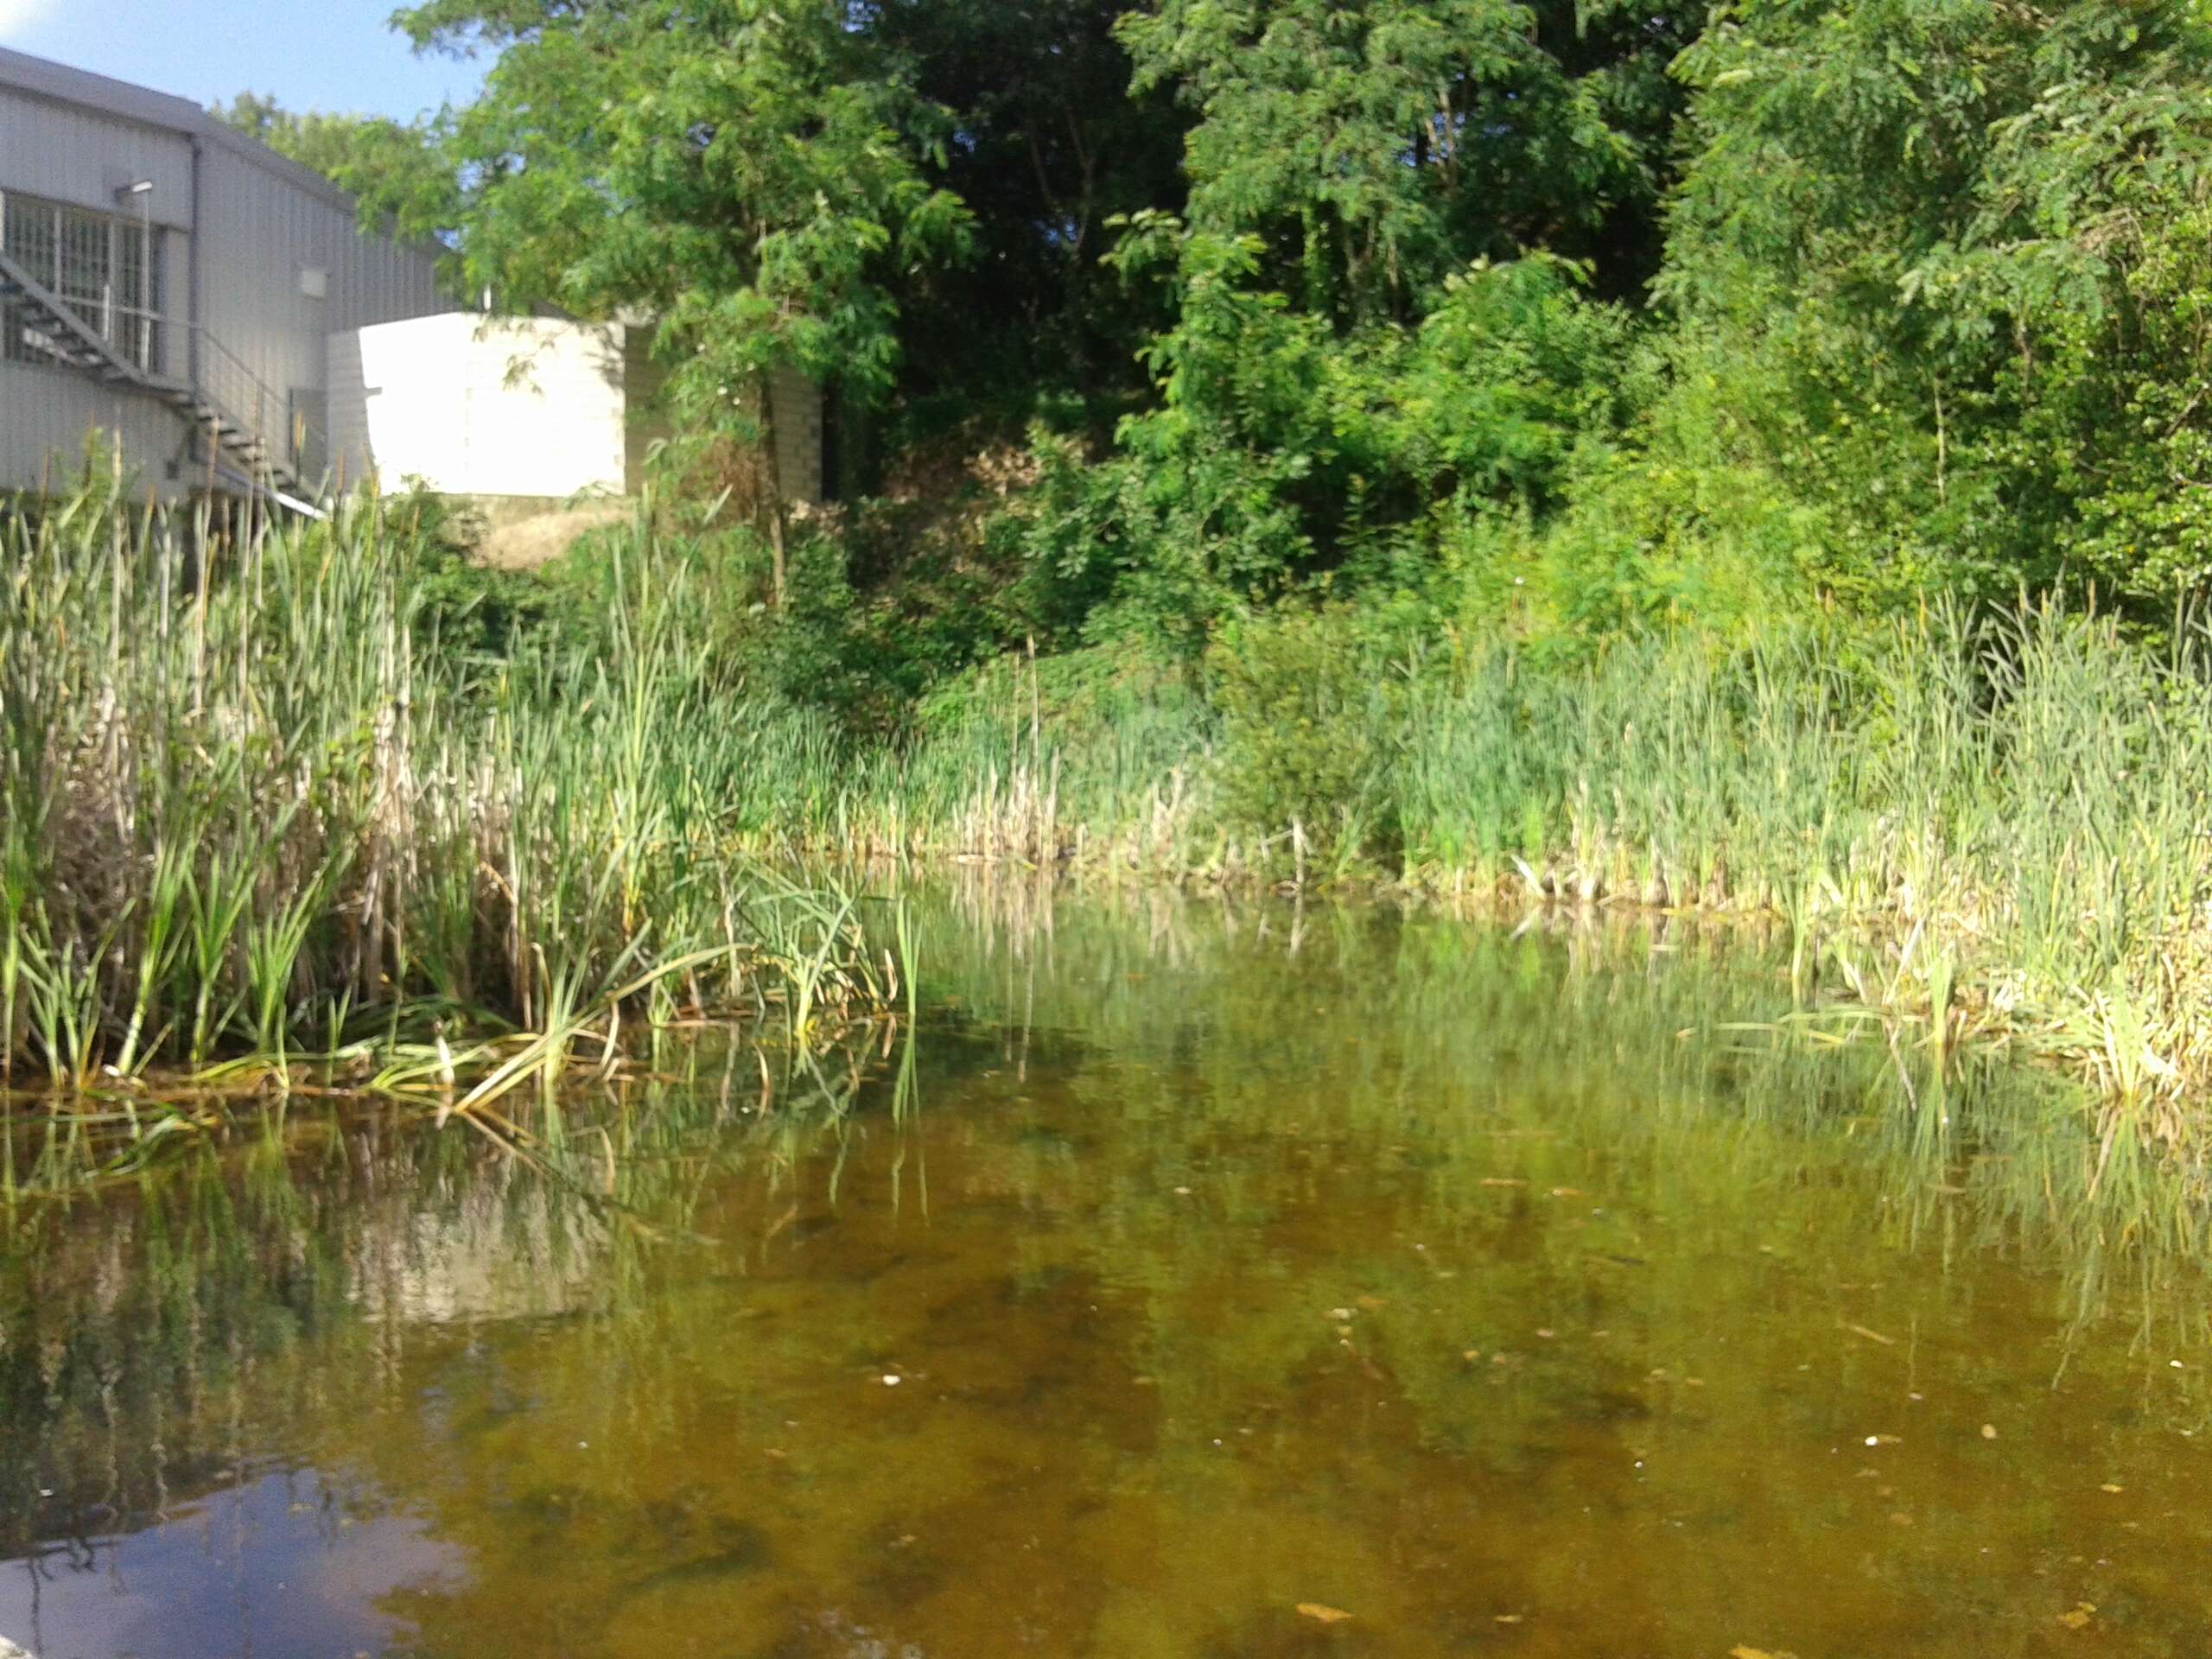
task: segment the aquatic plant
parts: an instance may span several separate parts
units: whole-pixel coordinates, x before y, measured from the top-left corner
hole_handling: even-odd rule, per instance
[[[307,1060],[387,1090],[442,1091],[461,1109],[562,1073],[582,1047],[609,1058],[628,1027],[677,1015],[777,1015],[797,1039],[891,1001],[905,969],[864,938],[859,898],[792,881],[738,849],[735,810],[747,797],[742,716],[690,626],[681,574],[617,569],[600,645],[544,642],[489,658],[448,639],[416,576],[420,550],[399,508],[358,500],[327,525],[261,524],[232,538],[208,516],[130,506],[98,486],[0,524],[0,1057],[8,1084],[79,1089],[117,1085],[168,1060],[232,1087],[290,1080]]]
[[[1779,922],[1801,1014],[1825,1018],[1840,1004],[1879,1009],[1937,1053],[2005,1041],[2088,1077],[2119,1140],[2134,1137],[2196,1155],[2192,1090],[2212,1079],[2212,984],[2203,908],[2212,893],[2212,637],[2190,627],[2149,645],[2109,614],[2052,603],[1989,611],[1941,605],[1883,628],[1779,624],[1732,638],[1658,631],[1567,659],[1521,648],[1500,628],[1392,634],[1351,611],[1266,622],[1217,645],[1218,683],[1196,684],[1092,651],[1078,664],[1005,662],[942,694],[917,732],[895,743],[823,750],[804,779],[764,772],[755,832],[779,844],[1302,888],[1350,878],[1484,905],[1653,909]]]

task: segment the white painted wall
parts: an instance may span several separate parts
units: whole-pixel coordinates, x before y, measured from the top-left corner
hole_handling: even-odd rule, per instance
[[[586,493],[628,494],[641,487],[643,461],[652,428],[649,406],[664,375],[645,353],[650,330],[610,324],[447,315],[387,323],[334,334],[327,343],[329,459],[346,487],[373,480],[381,492],[396,493],[416,484],[440,494],[566,499]],[[819,388],[793,372],[779,372],[772,392],[779,472],[786,500],[820,503],[823,491],[823,406]]]
[[[372,477],[388,493],[417,481],[440,493],[563,498],[594,490],[619,494],[632,487],[625,329],[620,326],[446,315],[334,334],[329,341],[329,419],[333,456],[349,484]]]

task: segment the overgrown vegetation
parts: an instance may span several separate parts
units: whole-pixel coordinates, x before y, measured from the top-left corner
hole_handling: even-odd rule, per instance
[[[2131,639],[2118,618],[2056,607],[1981,613],[1954,601],[1872,633],[1809,626],[1720,643],[1681,632],[1623,641],[1587,660],[1562,662],[1480,632],[1435,639],[1412,621],[1393,630],[1370,612],[1282,613],[1223,632],[1197,679],[1099,651],[997,671],[931,705],[917,735],[895,746],[838,744],[825,729],[779,747],[752,797],[753,831],[774,844],[1154,873],[1205,881],[1381,880],[1431,893],[1581,906],[1625,905],[1780,918],[1792,942],[1794,990],[1807,1010],[1842,1004],[1890,1014],[1941,1052],[1973,1039],[2006,1040],[2095,1078],[2118,1123],[2181,1149],[2201,1152],[2188,1100],[2212,1077],[2212,1029],[2204,1020],[2212,767],[2212,638],[2194,632],[2171,652]]]
[[[2212,28],[2180,0],[1762,0],[1670,7],[1088,0],[832,6],[819,0],[632,0],[582,8],[531,0],[429,0],[396,19],[418,46],[489,57],[481,99],[417,124],[289,114],[248,95],[223,113],[359,191],[365,212],[449,245],[458,281],[505,308],[657,315],[688,460],[759,434],[774,370],[803,370],[832,394],[849,523],[822,529],[816,583],[849,583],[820,629],[925,615],[950,550],[987,567],[996,595],[963,650],[884,664],[902,704],[997,651],[1138,636],[1195,659],[1240,611],[1276,603],[1413,593],[1449,612],[1471,601],[1501,633],[1577,652],[1654,625],[1720,631],[1837,609],[1873,623],[1937,590],[2007,605],[2021,587],[2095,591],[2153,625],[2204,581],[2206,209]],[[887,537],[872,505],[951,449],[1018,483],[988,513],[907,514]],[[789,531],[768,479],[766,512],[737,515],[777,551]],[[957,498],[978,471],[937,465],[924,495]],[[796,607],[804,577],[775,589],[765,553],[759,596]]]
[[[199,522],[145,513],[95,488],[0,534],[0,1059],[10,1081],[124,1088],[156,1061],[284,1081],[302,1061],[334,1065],[373,1087],[479,1106],[527,1077],[555,1076],[586,1037],[611,1058],[625,1022],[779,1008],[795,1036],[887,1001],[899,969],[861,944],[853,898],[791,887],[739,853],[729,817],[749,760],[726,720],[728,684],[698,641],[680,577],[612,570],[588,653],[477,623],[478,602],[424,576],[440,556],[405,507],[359,503],[327,527],[265,528],[232,546]]]
[[[1801,985],[1921,1011],[1938,1039],[2001,1028],[2083,1065],[2158,1137],[2188,1140],[2187,1088],[2208,1081],[2202,837],[2212,318],[2212,24],[2180,0],[1761,0],[1654,6],[952,0],[850,9],[810,0],[428,1],[398,20],[418,43],[496,54],[481,103],[420,126],[410,167],[383,133],[326,163],[510,307],[657,310],[693,456],[758,436],[761,374],[798,365],[832,395],[842,502],[800,518],[672,482],[648,537],[615,537],[622,569],[687,586],[717,662],[747,687],[749,771],[726,809],[760,843],[916,849],[1309,882],[1356,875],[1588,899],[1764,907],[1794,925]],[[536,600],[587,652],[614,590],[607,545],[548,575]]]

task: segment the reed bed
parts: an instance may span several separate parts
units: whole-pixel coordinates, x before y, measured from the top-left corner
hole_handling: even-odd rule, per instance
[[[328,525],[266,525],[230,544],[209,524],[91,492],[0,524],[0,1061],[11,1090],[111,1090],[170,1065],[226,1088],[297,1083],[312,1066],[337,1067],[346,1082],[478,1108],[527,1079],[556,1077],[580,1055],[611,1065],[628,1029],[682,1019],[769,1015],[797,1039],[892,1002],[905,969],[893,950],[869,944],[855,894],[780,878],[738,845],[757,752],[693,625],[680,573],[617,570],[603,645],[479,658],[446,639],[416,577],[419,550],[389,506],[358,503]]]
[[[1344,624],[1346,698],[1314,700],[1314,728],[1282,740],[1368,757],[1336,777],[1336,795],[1254,810],[1253,772],[1284,769],[1268,730],[1238,732],[1200,692],[1163,682],[1116,703],[1056,708],[1028,671],[1008,664],[970,683],[964,702],[903,747],[849,756],[815,829],[816,842],[944,859],[1295,887],[1362,880],[1488,905],[1656,909],[1776,922],[1801,1014],[1839,1027],[1866,1009],[1940,1054],[1964,1043],[2006,1043],[2089,1078],[2109,1154],[2141,1142],[2203,1161],[2203,1100],[2212,1073],[2212,638],[2181,627],[2151,643],[2093,610],[2027,605],[1994,612],[1936,607],[1872,633],[1824,624],[1722,642],[1681,633],[1621,640],[1588,660],[1547,661],[1492,636],[1376,652]]]
[[[2114,620],[2048,606],[1982,616],[1948,608],[1908,619],[1872,640],[1823,632],[1781,634],[1720,652],[1681,639],[1642,642],[1567,676],[1531,673],[1504,652],[1486,654],[1414,705],[1399,804],[1407,874],[1437,886],[1505,880],[1550,902],[1618,902],[1764,914],[1783,922],[1800,1005],[1845,1000],[1910,1016],[1938,1052],[1972,1038],[2010,1039],[2092,1077],[2105,1103],[2107,1147],[2141,1135],[2199,1158],[2200,1095],[2212,1078],[2212,963],[2206,906],[2212,891],[2212,647],[2191,632],[2154,648],[2128,639]]]
[[[1300,887],[1354,879],[1483,904],[1694,912],[1777,923],[1798,1017],[1843,1031],[1871,1008],[1882,1033],[1935,1051],[2006,1042],[2088,1077],[2110,1166],[2147,1147],[2203,1163],[2202,1096],[2212,1080],[2212,639],[2183,627],[2149,645],[2108,617],[2049,605],[1993,613],[1936,607],[1878,632],[1783,625],[1743,640],[1653,633],[1567,663],[1535,657],[1495,633],[1392,641],[1344,615],[1304,622],[1274,671],[1264,626],[1245,637],[1247,684],[1276,672],[1297,720],[1238,719],[1215,694],[1224,664],[1183,674],[1108,660],[1003,662],[934,696],[900,742],[858,741],[819,714],[752,693],[719,663],[703,598],[645,521],[606,539],[609,574],[589,647],[539,642],[482,658],[442,639],[391,511],[357,506],[331,526],[271,529],[202,568],[189,556],[200,527],[91,494],[7,526],[0,624],[0,1004],[10,1084],[98,1088],[174,1060],[227,1088],[337,1062],[352,1081],[471,1104],[587,1058],[614,1065],[626,1029],[744,1011],[803,1033],[912,995],[895,929],[864,929],[860,884],[779,876],[792,855],[916,859]]]

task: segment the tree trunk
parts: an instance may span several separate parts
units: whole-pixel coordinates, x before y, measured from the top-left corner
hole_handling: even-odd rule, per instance
[[[764,371],[759,379],[759,444],[761,475],[765,480],[764,500],[760,504],[772,556],[772,607],[779,613],[785,607],[787,582],[785,502],[780,472],[772,374]]]

